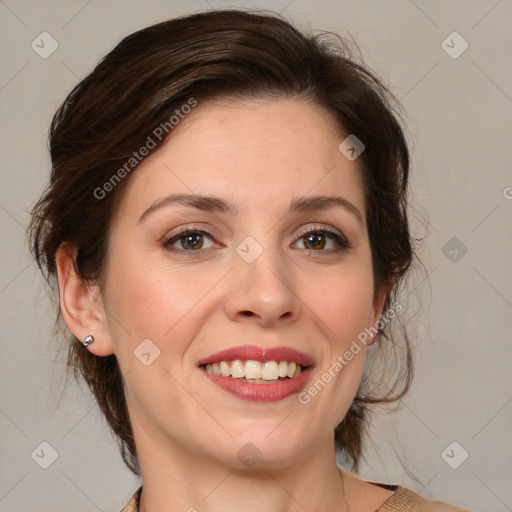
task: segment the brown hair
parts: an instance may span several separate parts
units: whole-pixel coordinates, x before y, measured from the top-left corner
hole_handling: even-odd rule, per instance
[[[271,99],[299,97],[328,111],[342,133],[353,134],[365,144],[365,150],[358,159],[363,174],[366,213],[376,291],[392,286],[384,307],[389,309],[411,264],[413,253],[406,211],[409,155],[404,135],[397,118],[397,102],[384,85],[353,56],[346,41],[326,33],[305,35],[277,16],[236,10],[224,10],[196,14],[174,19],[143,29],[128,36],[100,61],[94,70],[72,90],[53,118],[50,133],[52,168],[50,183],[33,209],[29,233],[32,253],[50,285],[55,285],[57,249],[65,242],[76,251],[75,270],[84,281],[101,284],[108,249],[111,218],[130,175],[126,163],[159,126],[168,126],[170,116],[193,98],[200,103],[216,99],[258,98]],[[398,318],[380,328],[374,354],[353,404],[335,432],[336,446],[356,470],[362,453],[368,406],[375,403],[390,403],[402,397],[411,385],[412,365],[410,345],[402,323],[402,337],[391,336],[391,328]],[[134,473],[141,474],[125,399],[122,376],[115,356],[98,357],[83,349],[74,336],[68,337],[68,368],[84,378],[118,441],[123,459]],[[155,145],[148,153],[156,151],[164,140],[153,136]],[[107,182],[113,183],[107,193],[99,193]],[[63,327],[59,309],[55,326]],[[391,384],[385,380],[390,374],[394,378]],[[115,174],[123,179],[112,182]]]

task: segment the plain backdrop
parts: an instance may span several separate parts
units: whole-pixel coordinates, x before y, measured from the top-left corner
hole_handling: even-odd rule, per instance
[[[510,440],[512,413],[512,271],[510,266],[512,247],[512,146],[510,142],[512,114],[512,2],[508,0],[410,0],[273,0],[235,4],[277,11],[303,29],[314,28],[352,34],[368,63],[403,103],[411,146],[413,202],[410,212],[415,236],[426,237],[421,257],[426,269],[417,273],[412,296],[418,296],[423,307],[411,323],[416,353],[417,371],[413,389],[395,414],[375,416],[362,477],[375,481],[403,484],[425,495],[483,512],[512,511],[512,444]],[[29,257],[24,233],[30,208],[48,180],[50,165],[47,150],[47,132],[51,117],[72,87],[122,38],[136,29],[182,14],[230,6],[219,0],[198,1],[0,0],[0,33],[1,183],[0,206],[1,239],[0,310],[2,328],[0,407],[0,511],[5,512],[119,511],[140,483],[124,466],[108,430],[85,389],[69,384],[62,395],[64,368],[63,355],[57,353],[51,335],[54,313],[41,279]],[[40,33],[47,32],[59,47],[50,55],[52,40]],[[32,47],[44,37],[46,50]],[[44,470],[41,452],[51,465]]]

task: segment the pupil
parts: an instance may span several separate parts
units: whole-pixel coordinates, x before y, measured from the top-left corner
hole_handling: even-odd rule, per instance
[[[202,240],[200,239],[201,235],[199,234],[189,234],[191,235],[186,235],[184,238],[184,248],[192,248],[194,249],[201,248],[202,244]]]
[[[318,248],[322,249],[325,245],[325,240],[323,236],[324,235],[315,234],[311,234],[307,236],[307,245],[313,248]]]

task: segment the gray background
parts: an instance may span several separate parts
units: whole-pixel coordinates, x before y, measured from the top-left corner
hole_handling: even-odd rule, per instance
[[[512,273],[510,263],[512,224],[512,187],[510,130],[512,117],[511,27],[512,5],[510,0],[422,1],[274,0],[236,4],[278,11],[303,28],[311,27],[341,32],[348,30],[358,43],[367,62],[392,88],[405,107],[413,157],[413,210],[414,234],[427,237],[421,256],[426,269],[416,273],[411,312],[419,302],[424,307],[411,321],[417,353],[417,372],[413,390],[395,415],[377,415],[370,434],[376,449],[370,445],[361,475],[369,480],[401,483],[429,497],[454,502],[476,511],[497,512],[512,511],[512,445],[510,437],[512,415],[511,344]],[[118,40],[136,29],[181,14],[229,5],[220,1],[58,1],[0,0],[1,67],[0,71],[1,143],[1,181],[0,210],[1,238],[0,313],[2,320],[0,411],[0,511],[115,511],[124,505],[139,483],[125,468],[109,433],[86,391],[64,380],[63,353],[58,353],[50,335],[54,315],[41,279],[30,260],[24,238],[28,210],[46,183],[49,171],[46,135],[52,115],[70,89]],[[30,45],[45,30],[58,42],[58,49],[44,60]],[[51,462],[51,449],[39,444],[47,441],[59,456],[46,470],[39,465]],[[459,56],[464,41],[456,36],[446,37],[456,30],[470,46]],[[404,470],[402,460],[415,480]]]

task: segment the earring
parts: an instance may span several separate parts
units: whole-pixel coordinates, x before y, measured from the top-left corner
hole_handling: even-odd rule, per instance
[[[94,342],[94,337],[91,335],[87,335],[81,343],[84,348],[85,348],[90,344]]]

